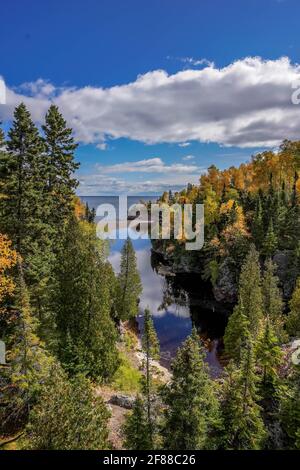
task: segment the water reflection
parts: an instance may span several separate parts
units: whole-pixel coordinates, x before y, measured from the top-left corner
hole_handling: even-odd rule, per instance
[[[217,355],[218,338],[222,336],[224,327],[211,308],[206,309],[200,306],[197,300],[199,293],[196,285],[196,296],[188,289],[183,288],[176,278],[161,276],[157,269],[159,262],[151,250],[151,240],[132,240],[136,253],[138,266],[141,276],[143,287],[143,291],[140,301],[140,312],[137,319],[140,331],[143,327],[143,312],[146,307],[150,308],[161,347],[161,363],[168,367],[178,348],[191,332],[193,321],[205,342],[207,350],[207,359],[213,375],[217,375],[220,371],[220,366]],[[111,249],[109,259],[115,271],[119,272],[121,251],[124,242],[124,238],[110,241]],[[84,198],[84,202],[88,202],[90,208],[95,207],[101,203],[100,198]],[[216,330],[215,321],[220,325],[220,331]],[[192,283],[188,280],[189,288]],[[125,226],[126,220],[121,226]]]

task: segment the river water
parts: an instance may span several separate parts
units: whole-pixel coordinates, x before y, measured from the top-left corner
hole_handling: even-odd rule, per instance
[[[226,322],[224,315],[217,313],[212,305],[201,305],[201,300],[206,296],[200,279],[195,281],[195,276],[185,276],[181,279],[170,277],[166,277],[158,273],[156,268],[159,262],[152,250],[151,241],[147,239],[132,240],[136,254],[138,267],[142,279],[143,291],[140,301],[140,311],[137,319],[139,330],[143,329],[143,311],[147,306],[152,313],[154,323],[160,343],[162,365],[169,367],[172,359],[175,355],[178,348],[190,333],[194,322],[204,342],[206,350],[206,357],[212,376],[217,376],[221,370],[217,352],[219,344],[219,340],[223,335]],[[116,273],[119,271],[121,251],[125,239],[110,240],[110,252],[109,259]],[[88,203],[89,207],[96,209],[102,203],[112,203],[117,209],[118,197],[95,197],[89,196],[80,198],[84,203]],[[140,198],[131,198],[129,205],[139,202]]]

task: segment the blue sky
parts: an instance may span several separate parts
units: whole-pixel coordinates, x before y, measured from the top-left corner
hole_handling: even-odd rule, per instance
[[[292,105],[290,98],[293,84],[299,75],[300,35],[299,30],[300,0],[159,0],[109,0],[12,1],[1,3],[1,45],[0,74],[7,85],[7,104],[0,106],[1,120],[10,121],[14,105],[23,100],[28,105],[37,123],[41,123],[43,114],[51,101],[58,103],[81,144],[76,154],[82,165],[78,174],[81,194],[128,192],[133,193],[158,192],[169,188],[178,189],[189,181],[196,182],[200,173],[213,163],[222,168],[239,164],[261,149],[275,146],[285,137],[297,139],[300,128],[300,106]]]

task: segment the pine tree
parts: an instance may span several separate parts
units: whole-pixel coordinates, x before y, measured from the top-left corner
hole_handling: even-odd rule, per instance
[[[143,401],[140,397],[137,397],[135,401],[132,413],[128,415],[124,426],[123,431],[125,438],[124,444],[126,449],[133,450],[149,450],[153,449],[153,444],[149,438],[149,425],[145,408]]]
[[[274,219],[270,218],[269,224],[265,239],[263,243],[263,254],[268,257],[272,256],[276,250],[278,246],[278,240],[274,230],[273,224],[273,220]]]
[[[2,223],[6,233],[9,234],[15,245],[19,254],[25,256],[30,253],[30,243],[34,236],[34,230],[38,222],[38,217],[42,211],[41,196],[43,192],[42,183],[40,179],[41,157],[43,150],[43,144],[37,129],[33,123],[29,113],[24,104],[21,104],[15,109],[13,125],[8,134],[7,148],[8,152],[1,164],[3,180],[3,191],[5,195],[5,205],[2,209],[3,214]]]
[[[60,358],[70,373],[75,373],[80,370],[86,372],[96,380],[105,380],[112,376],[118,365],[118,353],[116,347],[117,333],[113,322],[110,316],[112,306],[111,289],[110,283],[111,279],[110,272],[103,256],[103,241],[97,239],[95,226],[84,221],[79,221],[73,216],[68,225],[62,251],[57,261],[56,274],[57,283],[53,298],[59,341],[58,349]],[[69,357],[72,350],[75,357]]]
[[[256,246],[260,249],[262,245],[264,237],[264,228],[263,213],[261,200],[260,196],[258,196],[256,206],[255,213],[252,226],[252,232]]]
[[[91,384],[83,375],[79,375],[70,381],[58,365],[53,365],[50,376],[43,387],[38,402],[31,412],[23,444],[23,448],[31,450],[100,450],[108,448],[108,423],[109,413],[104,403],[100,397],[95,397]]]
[[[241,271],[239,283],[239,302],[229,320],[224,334],[225,351],[229,357],[239,361],[242,348],[247,338],[248,334],[257,337],[260,331],[263,317],[263,302],[261,286],[261,280],[259,258],[254,246],[252,245],[243,265]]]
[[[280,417],[283,428],[287,435],[289,440],[288,444],[288,448],[295,448],[299,449],[300,420],[300,365],[294,365],[293,368],[286,381],[286,386],[282,389]]]
[[[282,361],[282,352],[279,346],[279,342],[274,332],[270,319],[267,317],[265,321],[265,325],[264,332],[259,341],[257,347],[257,362],[262,371],[262,379],[260,385],[260,394],[262,398],[269,399],[275,398],[278,393],[279,385],[280,381],[278,371]]]
[[[290,335],[292,336],[296,336],[296,337],[300,336],[300,277],[297,282],[296,286],[289,304],[290,310],[286,323],[287,330]]]
[[[48,199],[48,211],[47,215],[49,223],[54,227],[59,237],[61,236],[64,223],[73,211],[73,201],[75,192],[78,182],[73,176],[74,172],[78,169],[79,165],[74,161],[74,153],[77,147],[72,134],[72,129],[68,128],[65,120],[59,111],[57,106],[51,105],[45,117],[45,125],[43,125],[45,150],[44,163],[46,182],[46,188]]]
[[[166,406],[165,415],[165,420],[162,432],[164,443],[164,449],[179,450],[188,450],[209,449],[215,447],[215,441],[214,436],[216,429],[219,425],[219,412],[218,403],[216,397],[216,385],[209,376],[208,368],[204,361],[204,354],[199,342],[196,330],[193,329],[192,335],[186,340],[178,351],[175,359],[172,364],[172,369],[173,375],[171,383],[167,386],[164,395],[164,401]]]
[[[50,276],[53,259],[51,236],[52,229],[45,217],[48,205],[45,196],[44,172],[45,168],[43,155],[44,145],[37,128],[32,121],[30,114],[23,103],[15,109],[13,124],[8,133],[7,151],[0,155],[0,163],[1,191],[5,196],[0,198],[0,212],[2,216],[0,222],[0,229],[8,234],[18,252],[26,262],[24,264],[24,276],[30,292],[32,306],[41,319],[43,308],[43,296],[46,291],[45,287]]]
[[[128,238],[124,244],[121,254],[120,272],[118,276],[118,289],[117,304],[118,320],[127,320],[136,316],[138,312],[138,307],[139,297],[142,291],[142,286],[139,272],[138,272],[135,252],[130,239]]]
[[[3,397],[6,404],[0,408],[2,415],[0,420],[3,434],[8,429],[17,427],[26,422],[31,405],[35,402],[43,382],[48,375],[52,360],[43,347],[37,335],[38,321],[32,315],[28,292],[25,284],[22,265],[19,258],[18,265],[18,279],[16,284],[13,308],[15,312],[12,331],[7,343],[7,357],[8,367],[5,371],[5,381]]]
[[[266,433],[261,415],[261,409],[258,404],[257,385],[258,380],[255,365],[255,360],[252,342],[250,339],[243,350],[240,369],[239,369],[231,362],[227,369],[227,376],[223,388],[223,399],[221,404],[222,416],[223,420],[222,447],[226,449],[247,450],[254,450],[263,448],[263,444],[266,437]]]
[[[263,307],[265,316],[269,317],[270,320],[274,328],[275,335],[282,341],[286,340],[286,335],[283,326],[284,322],[282,314],[283,310],[283,305],[282,294],[278,286],[279,282],[279,278],[275,274],[276,266],[269,257],[265,262],[265,267],[262,280]]]
[[[151,359],[159,359],[160,353],[160,349],[158,340],[153,322],[150,311],[147,307],[144,313],[144,329],[142,339],[142,348],[145,353],[146,357],[146,377],[145,388],[147,404],[147,418],[149,434],[149,440],[151,444],[151,448],[153,448],[153,422],[151,404],[152,380],[150,367],[150,363]]]
[[[244,346],[248,338],[249,334],[249,321],[245,313],[242,299],[240,298],[238,305],[234,309],[233,313],[230,317],[227,326],[225,330],[224,338],[225,352],[228,357],[235,360],[238,364],[241,358],[241,353]]]

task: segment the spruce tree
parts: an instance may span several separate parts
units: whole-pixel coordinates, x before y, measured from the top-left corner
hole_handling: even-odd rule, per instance
[[[145,389],[147,404],[147,418],[149,434],[149,440],[151,444],[151,448],[153,448],[153,422],[151,405],[152,383],[151,370],[150,363],[151,359],[159,359],[160,353],[160,349],[159,344],[150,310],[147,308],[144,313],[144,327],[142,339],[142,348],[145,353],[146,357],[146,374]]]
[[[0,155],[1,192],[5,195],[0,200],[0,230],[8,234],[18,252],[26,262],[24,264],[24,274],[26,282],[30,291],[32,306],[41,320],[45,303],[42,296],[47,295],[46,286],[50,276],[53,259],[53,247],[51,237],[52,229],[45,217],[48,205],[45,189],[44,145],[37,128],[34,124],[29,113],[24,104],[20,104],[15,110],[13,124],[8,133],[7,146],[7,151]]]
[[[275,274],[276,266],[269,257],[265,262],[265,267],[262,279],[262,285],[263,303],[264,315],[268,317],[272,323],[276,336],[282,341],[286,340],[286,335],[283,326],[284,322],[282,314],[284,303],[283,305],[282,295],[281,291],[278,286],[279,282],[279,278]]]
[[[245,313],[242,299],[240,298],[238,305],[236,305],[233,312],[229,319],[227,326],[225,330],[224,339],[225,353],[229,358],[234,359],[238,364],[241,358],[241,353],[244,346],[248,338],[249,334],[249,321]]]
[[[53,365],[50,376],[45,383],[36,405],[31,412],[22,448],[29,450],[102,450],[108,448],[108,423],[109,413],[104,403],[100,397],[95,397],[91,384],[83,375],[77,375],[73,380],[69,381],[66,375],[58,365]]]
[[[132,411],[127,418],[124,426],[123,431],[125,438],[124,444],[126,449],[133,450],[149,450],[153,449],[153,444],[149,438],[149,425],[146,411],[143,400],[138,396],[135,401],[134,406]]]
[[[166,406],[165,415],[165,421],[162,429],[163,443],[163,448],[169,450],[187,450],[210,449],[216,446],[215,437],[216,430],[219,425],[219,413],[218,402],[216,396],[216,384],[209,376],[208,368],[204,361],[204,353],[200,345],[196,330],[193,329],[192,335],[186,340],[178,351],[175,359],[172,364],[172,370],[173,374],[171,383],[167,385],[164,394],[164,401]]]
[[[263,213],[261,199],[259,195],[257,199],[255,213],[252,226],[252,233],[254,238],[255,244],[259,250],[261,248],[264,238],[264,228]]]
[[[300,335],[300,277],[297,282],[296,286],[289,304],[290,310],[290,311],[287,318],[286,324],[287,330],[290,335],[295,337],[299,337]]]
[[[278,241],[273,225],[273,220],[271,216],[269,223],[268,228],[263,244],[263,249],[262,251],[264,255],[268,257],[272,256],[275,252],[278,246]]]
[[[288,448],[294,448],[299,449],[300,419],[300,364],[297,365],[293,365],[285,385],[282,390],[281,401],[280,419],[284,430],[288,438]]]
[[[70,219],[61,251],[57,261],[56,272],[57,286],[53,293],[53,302],[59,340],[58,349],[60,359],[71,374],[81,371],[87,373],[96,380],[105,380],[113,375],[118,365],[118,353],[116,348],[117,332],[110,315],[112,306],[111,289],[110,284],[111,280],[110,271],[103,255],[103,241],[97,239],[95,226],[84,221],[78,221],[75,216]]]
[[[260,395],[266,399],[275,399],[278,392],[280,382],[278,370],[282,362],[282,352],[279,346],[279,342],[276,336],[270,319],[267,317],[265,321],[264,333],[262,335],[258,343],[256,352],[257,356],[257,363],[262,371],[262,378],[260,384]]]
[[[24,280],[23,269],[20,258],[18,264],[18,278],[16,284],[13,309],[14,313],[14,321],[11,333],[7,341],[7,357],[8,367],[4,372],[4,390],[3,395],[4,405],[0,408],[2,416],[0,420],[3,434],[8,429],[20,426],[26,421],[31,406],[35,401],[41,389],[43,382],[48,375],[53,360],[45,350],[37,335],[38,323],[37,319],[32,315],[28,291]]]
[[[65,120],[59,111],[57,106],[51,105],[45,117],[45,123],[42,127],[44,134],[45,155],[44,156],[44,173],[46,180],[46,189],[48,200],[47,213],[48,221],[55,229],[59,238],[62,234],[62,231],[64,227],[66,219],[70,216],[73,211],[73,199],[78,182],[73,175],[80,165],[74,161],[74,153],[77,147],[72,134],[72,129],[68,128]]]
[[[138,312],[138,307],[139,297],[142,291],[142,285],[140,275],[137,268],[136,254],[130,239],[128,238],[124,244],[121,253],[120,272],[118,276],[117,299],[117,312],[119,320],[127,320],[136,316]]]
[[[223,398],[221,403],[221,407],[223,422],[222,447],[226,449],[247,450],[253,450],[262,449],[264,441],[266,437],[266,433],[261,415],[261,408],[258,404],[259,399],[257,392],[258,378],[255,367],[255,360],[252,342],[250,338],[243,350],[240,369],[231,362],[227,368],[227,376],[223,388]]]
[[[261,286],[261,279],[259,257],[254,245],[252,245],[243,265],[241,271],[239,283],[239,301],[237,306],[235,307],[234,312],[229,319],[224,335],[225,351],[229,357],[239,361],[242,348],[249,333],[254,337],[258,337],[261,328],[263,316],[263,302]]]

